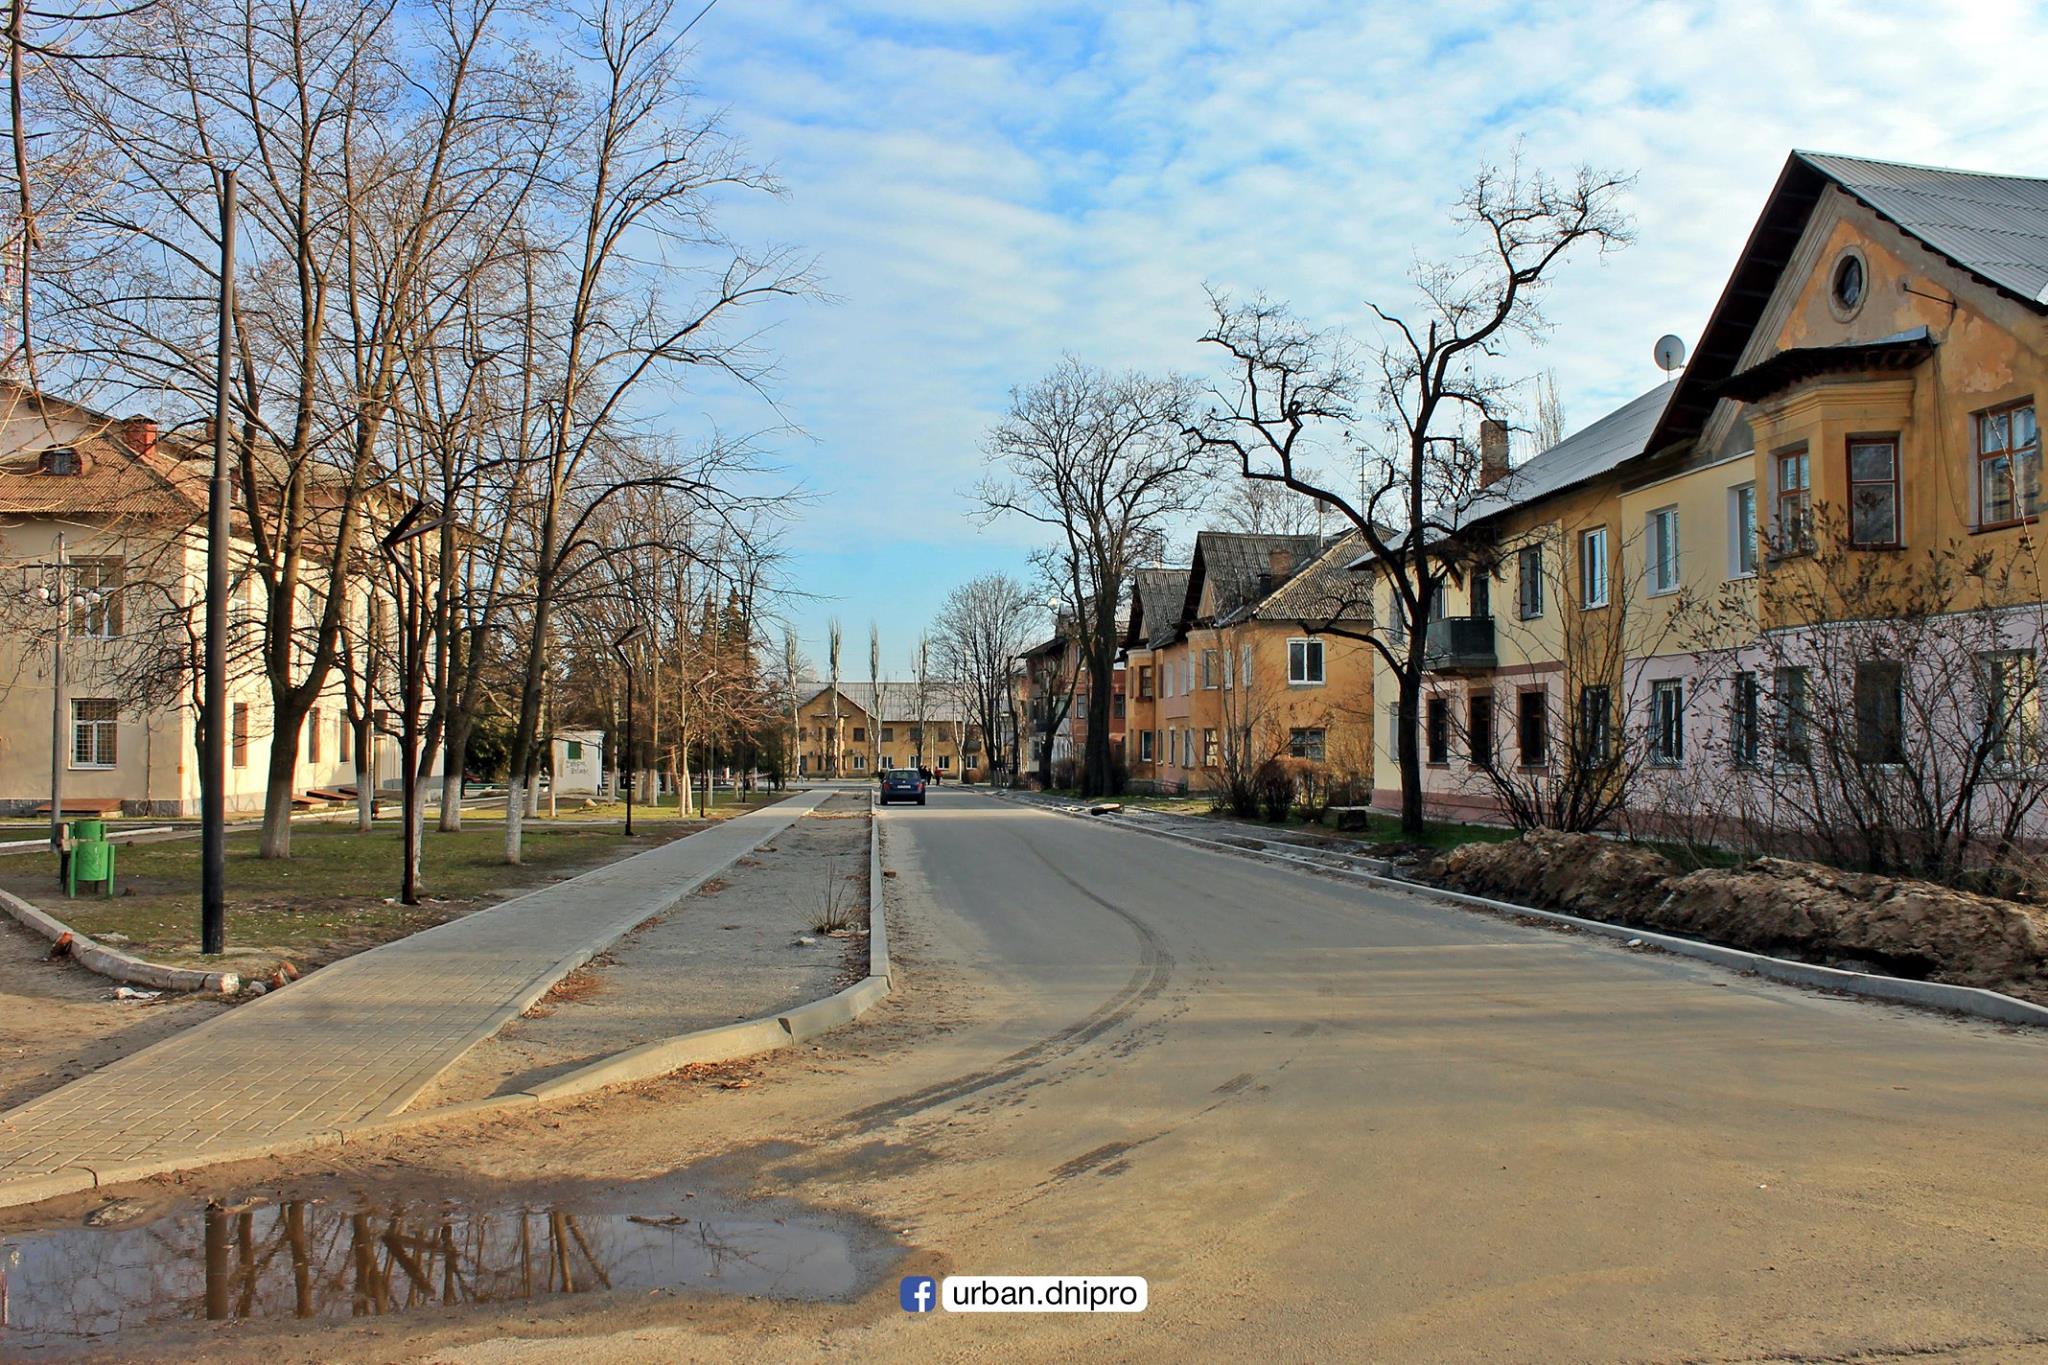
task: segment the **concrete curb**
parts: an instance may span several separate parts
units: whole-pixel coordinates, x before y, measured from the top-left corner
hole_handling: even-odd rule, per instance
[[[62,923],[49,913],[8,892],[0,891],[0,907],[19,923],[53,942],[67,934],[71,936],[70,958],[84,968],[113,981],[168,990],[231,995],[241,989],[239,974],[169,966],[145,961],[106,946]]]
[[[1676,955],[1794,985],[1973,1016],[1997,1022],[2048,1028],[2048,1007],[1986,989],[1857,972],[1797,961],[1474,895],[1391,876],[1255,850],[1120,821],[1109,827],[1200,846],[1249,860],[1272,862],[1392,889],[1422,898],[1494,913],[1533,918],[1624,941],[1636,940]],[[1080,810],[1063,810],[1040,802],[1010,798],[1015,804],[1102,824],[1103,820]]]
[[[494,1117],[536,1106],[580,1098],[614,1087],[656,1078],[694,1064],[728,1061],[793,1046],[851,1022],[893,992],[892,966],[887,947],[878,813],[870,803],[870,975],[832,995],[778,1014],[649,1042],[610,1056],[519,1092],[288,1135],[273,1140],[100,1167],[75,1166],[42,1175],[0,1183],[0,1208],[32,1204],[96,1188],[216,1165],[330,1149],[464,1119]],[[573,964],[580,965],[598,950],[594,948]]]

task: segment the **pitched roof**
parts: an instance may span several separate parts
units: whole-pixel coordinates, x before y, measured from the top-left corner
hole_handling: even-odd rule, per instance
[[[1177,631],[1190,569],[1155,567],[1136,570],[1134,577],[1129,622],[1124,644],[1128,647],[1156,647],[1169,641]]]
[[[1197,535],[1193,559],[1186,583],[1180,615],[1183,620],[1196,620],[1205,585],[1212,585],[1213,617],[1220,622],[1240,614],[1270,593],[1277,582],[1299,570],[1316,555],[1322,544],[1316,535],[1278,535],[1204,530]],[[1276,557],[1284,557],[1286,571],[1277,574],[1273,567]]]
[[[1679,381],[1679,388],[1647,444],[1653,450],[1696,436],[1706,423],[1725,381],[1733,374],[1822,195],[1834,186],[1967,273],[2039,312],[2048,312],[2048,180],[1936,168],[1795,150],[1789,155]]]
[[[841,680],[837,685],[840,695],[878,723],[915,723],[918,718],[917,685],[914,680],[883,680],[878,683]],[[934,679],[927,683],[925,718],[930,721],[953,721],[965,723],[968,717],[953,685],[948,681]],[[833,688],[829,680],[798,681],[797,690],[801,706],[807,706]],[[875,699],[878,686],[881,694],[879,707]]]
[[[1371,624],[1371,594],[1349,567],[1368,547],[1362,532],[1353,530],[1331,540],[1314,560],[1253,606],[1248,615],[1254,619],[1275,621],[1346,622]]]
[[[1881,216],[1964,269],[2013,296],[2048,312],[2048,179],[1993,174],[1880,161],[1797,150],[1793,154]]]
[[[1854,342],[1785,349],[1731,377],[1720,388],[1721,395],[1746,401],[1757,401],[1818,375],[1854,371],[1912,369],[1932,354],[1935,346],[1927,327],[1920,326],[1874,342]]]
[[[1476,495],[1456,519],[1460,527],[1469,526],[1512,508],[1573,488],[1642,453],[1653,430],[1679,386],[1677,380],[1665,382],[1627,402],[1520,465]]]
[[[160,438],[154,451],[139,453],[122,436],[122,421],[68,400],[37,393],[14,381],[0,381],[0,401],[34,408],[66,422],[84,424],[88,433],[66,439],[52,438],[0,452],[0,516],[71,515],[147,517],[183,522],[202,516],[207,502],[207,473],[172,453],[183,448]],[[64,447],[78,452],[75,474],[54,474],[44,470],[43,452]]]

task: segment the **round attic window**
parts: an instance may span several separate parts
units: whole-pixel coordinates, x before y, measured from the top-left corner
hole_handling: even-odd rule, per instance
[[[1838,257],[1831,276],[1830,301],[1833,310],[1839,318],[1845,319],[1855,314],[1860,308],[1866,293],[1866,266],[1861,253],[1852,249]]]

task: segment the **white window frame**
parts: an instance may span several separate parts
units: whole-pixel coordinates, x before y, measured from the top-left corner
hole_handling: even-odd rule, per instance
[[[1679,524],[1677,507],[1673,505],[1652,510],[1646,516],[1646,554],[1645,577],[1649,596],[1669,595],[1678,591],[1681,579]]]
[[[1288,652],[1289,686],[1297,687],[1323,686],[1327,681],[1326,654],[1323,641],[1317,637],[1294,637],[1287,640]],[[1308,667],[1312,649],[1315,666],[1312,670]],[[1297,660],[1297,645],[1300,649]]]
[[[1241,658],[1239,668],[1239,674],[1243,685],[1247,687],[1253,686],[1253,644],[1246,641],[1241,647]]]
[[[1139,731],[1139,760],[1145,762],[1149,762],[1153,760],[1155,749],[1154,731],[1147,729]]]
[[[1541,619],[1544,615],[1543,550],[1540,544],[1517,547],[1517,618],[1523,620]]]
[[[72,698],[70,706],[72,732],[69,768],[76,770],[106,771],[118,767],[119,700],[108,698]],[[80,708],[87,705],[106,706],[109,710],[108,716],[89,719],[80,717]],[[81,760],[80,755],[83,750],[95,755],[91,759]],[[100,757],[105,750],[111,750],[111,756]]]
[[[1730,534],[1728,578],[1733,579],[1753,578],[1757,572],[1760,552],[1757,487],[1752,481],[1729,488],[1728,494],[1728,511]],[[1747,529],[1744,525],[1745,501],[1747,506]]]
[[[1596,609],[1608,606],[1611,598],[1610,586],[1611,566],[1608,541],[1608,527],[1601,526],[1580,532],[1579,540],[1579,573],[1582,609]],[[1597,555],[1588,552],[1597,546]],[[1594,570],[1597,565],[1597,581]]]
[[[1651,713],[1650,764],[1660,767],[1680,767],[1684,761],[1684,682],[1678,678],[1653,681],[1650,695]]]

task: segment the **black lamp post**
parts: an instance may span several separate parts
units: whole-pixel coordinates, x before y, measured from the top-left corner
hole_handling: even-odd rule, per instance
[[[645,635],[649,627],[643,622],[631,627],[613,641],[611,645],[621,661],[625,679],[625,732],[623,761],[621,765],[622,783],[625,788],[625,819],[624,834],[629,837],[633,835],[633,787],[636,775],[632,769],[634,757],[633,698],[633,670],[630,656],[625,647],[628,643]]]

